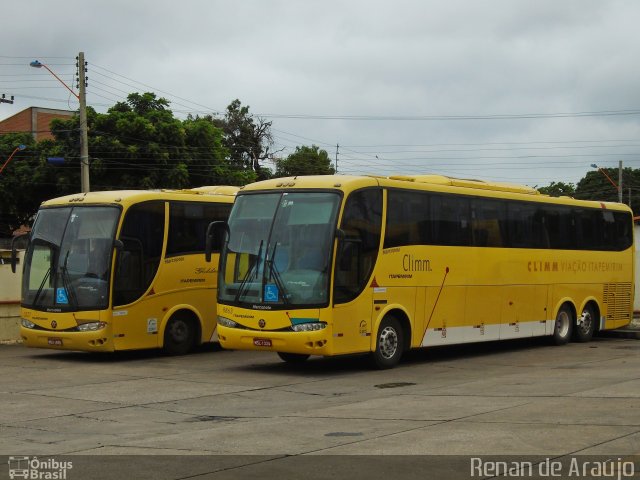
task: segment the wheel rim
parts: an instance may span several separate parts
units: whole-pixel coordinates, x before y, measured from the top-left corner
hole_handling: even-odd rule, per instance
[[[395,329],[387,325],[381,332],[379,338],[379,350],[382,357],[386,359],[390,359],[396,354],[398,346],[398,335]]]
[[[578,326],[583,333],[588,334],[591,330],[593,323],[593,318],[589,310],[585,309],[582,313],[581,317],[578,320]]]
[[[563,338],[568,335],[569,330],[570,326],[570,317],[568,313],[564,311],[560,311],[558,315],[555,325],[555,329],[556,333],[559,337]]]
[[[188,337],[188,326],[184,322],[180,321],[175,321],[171,324],[169,332],[172,340],[176,343],[182,343],[186,341]]]

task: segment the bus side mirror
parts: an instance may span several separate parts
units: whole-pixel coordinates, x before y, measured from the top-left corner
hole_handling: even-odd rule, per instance
[[[216,235],[215,235],[218,230],[223,229],[228,236],[229,234],[229,228],[227,222],[223,221],[214,221],[209,224],[207,228],[205,240],[205,261],[210,264],[215,239]]]
[[[124,249],[124,244],[121,240],[117,239],[115,239],[113,243],[113,248],[117,250],[118,251],[120,251]]]
[[[17,252],[16,241],[25,237],[29,235],[30,234],[24,234],[13,237],[11,243],[11,267],[12,273],[16,273],[17,267]]]
[[[337,228],[335,231],[335,238],[339,241],[344,241],[346,234],[343,229]]]
[[[17,252],[14,246],[12,244],[11,255],[11,267],[12,273],[16,274],[17,266]]]

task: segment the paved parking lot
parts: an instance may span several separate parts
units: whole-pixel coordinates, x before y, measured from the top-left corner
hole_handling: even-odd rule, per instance
[[[268,464],[274,470],[300,455],[366,455],[367,463],[380,472],[380,463],[397,455],[521,456],[608,455],[637,459],[640,454],[640,340],[605,336],[590,343],[553,347],[544,339],[413,351],[396,370],[371,371],[363,358],[313,359],[299,367],[283,364],[274,353],[224,351],[210,346],[185,357],[169,357],[157,352],[139,352],[102,355],[29,349],[16,345],[0,345],[0,400],[0,453],[7,456],[54,456],[77,455],[100,466],[100,456],[129,455],[190,455],[217,455],[221,472],[232,478],[246,466]],[[153,478],[185,478],[184,469],[177,473],[168,466]],[[204,467],[194,473],[212,479],[213,470]]]

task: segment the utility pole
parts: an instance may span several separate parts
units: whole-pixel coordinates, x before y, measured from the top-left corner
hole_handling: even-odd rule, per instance
[[[338,160],[339,148],[339,144],[336,144],[336,148],[335,165],[335,172],[337,175],[338,171]]]
[[[619,203],[623,203],[623,187],[622,180],[623,162],[619,160],[619,180],[618,184],[619,196]]]
[[[1,98],[0,99],[0,103],[14,104],[14,96],[10,96],[12,97],[9,99],[7,99],[5,94],[2,94]]]
[[[89,160],[88,145],[88,131],[86,107],[86,87],[88,78],[86,75],[87,70],[84,58],[84,52],[79,52],[77,59],[78,74],[77,78],[79,90],[78,98],[80,105],[79,113],[80,125],[80,151],[81,173],[81,188],[83,193],[90,192]]]

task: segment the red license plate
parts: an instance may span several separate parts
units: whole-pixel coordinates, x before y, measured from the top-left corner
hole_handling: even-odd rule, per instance
[[[48,340],[48,344],[54,346],[62,346],[63,344],[62,339],[60,338],[49,337]]]
[[[261,338],[254,338],[253,340],[254,346],[263,347],[271,347],[272,343],[271,339]]]

